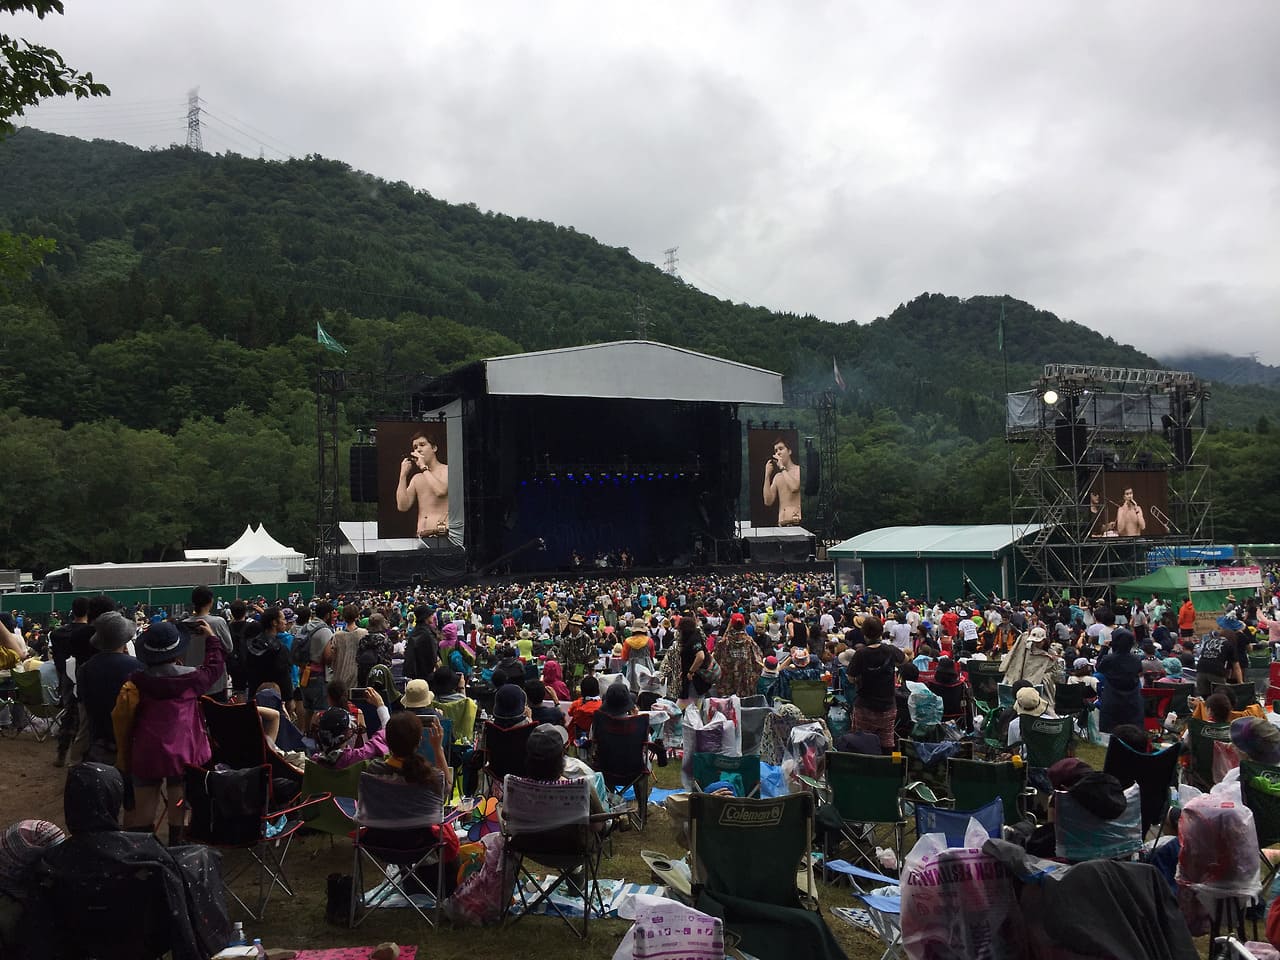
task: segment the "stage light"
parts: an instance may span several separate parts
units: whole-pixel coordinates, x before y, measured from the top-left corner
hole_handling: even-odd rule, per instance
[[[1043,393],[1042,398],[1047,405],[1053,405],[1057,403],[1059,399],[1058,393],[1050,388]]]
[[[521,480],[520,482],[520,486],[523,487],[527,487],[528,485],[528,481],[526,480]]]
[[[568,479],[573,480],[574,478],[574,474],[572,473],[567,474],[568,478]]]

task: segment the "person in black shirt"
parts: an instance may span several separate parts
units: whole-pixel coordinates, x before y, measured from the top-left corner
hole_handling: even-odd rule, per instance
[[[858,732],[871,732],[878,736],[883,748],[892,749],[894,745],[894,729],[897,712],[895,693],[896,669],[904,661],[903,653],[896,648],[882,644],[883,627],[877,617],[867,617],[861,629],[867,642],[864,647],[856,651],[847,671],[848,678],[857,688],[853,714],[853,729]]]
[[[94,622],[92,642],[98,653],[82,667],[77,666],[77,689],[87,722],[89,745],[85,759],[99,763],[114,764],[116,759],[116,744],[111,715],[121,688],[132,674],[146,668],[143,663],[125,652],[126,645],[133,636],[135,626],[120,613],[113,611],[100,615]]]
[[[75,692],[75,686],[67,675],[67,662],[69,658],[74,658],[78,667],[84,665],[95,652],[90,641],[93,631],[88,621],[89,601],[84,597],[77,597],[72,601],[71,612],[72,622],[60,626],[51,633],[50,638],[53,659],[59,680],[62,705],[65,710],[64,717],[59,729],[55,766],[61,767],[65,765],[67,755],[78,733],[80,717],[79,702]]]

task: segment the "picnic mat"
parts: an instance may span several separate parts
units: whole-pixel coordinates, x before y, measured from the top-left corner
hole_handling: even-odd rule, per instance
[[[875,935],[876,932],[868,911],[862,908],[840,907],[835,907],[830,910],[833,914],[852,926]]]
[[[626,898],[636,894],[647,894],[655,896],[666,896],[666,887],[655,884],[637,884],[619,880],[601,879],[599,883],[601,896],[604,904],[606,917],[617,917],[619,907]],[[559,889],[531,911],[531,915],[556,915],[556,910],[552,905],[553,901],[565,916],[577,918],[583,916],[583,898],[571,896],[563,883]],[[553,876],[538,878],[536,883],[524,882],[524,896],[530,902],[555,881]],[[521,912],[518,897],[512,908],[513,917]]]
[[[295,960],[369,960],[377,945],[373,946],[349,947],[301,950],[296,952]],[[400,945],[399,960],[414,960],[417,949],[416,945]]]
[[[668,797],[675,794],[687,793],[687,791],[680,789],[669,790],[655,787],[650,787],[648,802],[652,806],[661,806]],[[629,787],[622,795],[623,799],[628,800],[636,800],[634,787]]]

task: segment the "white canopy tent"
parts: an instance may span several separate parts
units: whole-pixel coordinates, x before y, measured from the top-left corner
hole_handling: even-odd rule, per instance
[[[183,551],[187,560],[219,560],[228,562],[228,572],[241,573],[237,568],[248,566],[254,577],[241,574],[250,583],[283,582],[289,574],[300,574],[305,572],[305,554],[278,542],[261,524],[255,529],[249,524],[237,540],[223,549],[199,549]],[[261,578],[269,569],[275,575],[270,579]]]

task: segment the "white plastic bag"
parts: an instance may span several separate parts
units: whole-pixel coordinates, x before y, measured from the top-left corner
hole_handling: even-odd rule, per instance
[[[685,789],[693,789],[694,753],[710,753],[731,756],[740,756],[740,732],[736,724],[723,714],[718,712],[712,714],[710,718],[704,721],[697,706],[691,703],[686,709],[682,717],[683,733],[683,755],[681,768],[682,780]]]
[[[988,833],[972,818],[966,830],[966,848],[947,848],[945,834],[927,834],[920,838],[907,856],[901,875],[901,907],[903,946],[910,960],[1017,960],[1027,954],[1027,932],[1016,898],[1016,877],[1003,863],[981,852]]]
[[[671,899],[642,894],[637,894],[624,900],[619,906],[619,918],[634,920],[630,933],[623,938],[613,956],[613,960],[652,960],[675,957],[690,960],[723,960],[725,953],[722,921]]]

